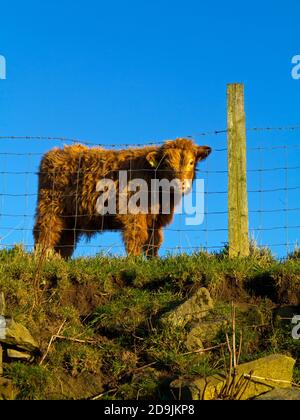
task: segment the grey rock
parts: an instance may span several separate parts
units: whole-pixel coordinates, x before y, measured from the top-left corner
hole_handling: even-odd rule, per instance
[[[193,333],[193,329],[187,336],[185,344],[186,348],[190,351],[194,351],[202,349],[204,349],[204,347],[203,343],[201,339],[198,335]],[[199,353],[199,355],[203,355],[205,353]]]
[[[5,335],[6,327],[7,325],[6,320],[4,316],[0,315],[0,340],[3,339],[5,339]]]
[[[15,347],[19,349],[31,352],[39,351],[39,347],[35,339],[31,335],[27,328],[11,319],[5,319],[5,325],[0,326],[2,333],[0,336],[0,344],[4,344],[8,346]]]
[[[210,343],[215,338],[222,328],[226,325],[226,321],[203,321],[205,322],[200,322],[194,325],[190,331],[187,336],[186,343],[185,343],[188,350],[192,351],[198,349],[203,348],[203,342]]]
[[[290,388],[293,375],[293,369],[295,364],[295,360],[285,355],[278,354],[265,357],[248,363],[242,364],[237,367],[237,371],[236,384],[241,377],[249,382],[243,392],[239,391],[236,399],[246,400],[254,398],[276,388]],[[226,382],[225,376],[221,375],[215,375],[205,378],[197,376],[189,377],[182,377],[173,381],[170,385],[171,389],[176,396],[181,399],[205,400],[224,399],[224,394],[221,398],[220,394]]]
[[[16,359],[20,360],[29,361],[32,359],[32,355],[28,353],[18,351],[18,350],[11,349],[7,349],[7,356],[12,359]]]
[[[300,389],[294,388],[292,388],[284,389],[277,388],[273,390],[254,399],[257,400],[300,400]]]
[[[174,327],[184,327],[187,323],[191,322],[195,322],[199,321],[204,318],[213,307],[213,301],[208,290],[205,288],[200,288],[192,297],[188,299],[183,303],[167,313],[162,316],[161,320],[160,320],[163,326]]]

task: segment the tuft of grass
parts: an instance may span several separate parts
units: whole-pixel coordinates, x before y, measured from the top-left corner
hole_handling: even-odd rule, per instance
[[[19,391],[17,399],[33,400],[45,399],[45,391],[49,385],[53,380],[51,372],[43,367],[39,366],[31,366],[18,362],[7,365],[5,371],[5,376],[11,379]]]

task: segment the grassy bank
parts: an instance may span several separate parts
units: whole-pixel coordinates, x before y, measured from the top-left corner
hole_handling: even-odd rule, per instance
[[[187,298],[200,286],[208,288],[215,302],[215,308],[208,316],[214,320],[229,320],[231,315],[231,301],[236,302],[238,335],[243,335],[241,361],[248,361],[263,355],[279,352],[289,354],[298,359],[294,381],[300,381],[300,342],[291,338],[291,321],[280,321],[277,315],[284,310],[288,313],[289,308],[281,308],[291,305],[300,306],[300,259],[297,252],[284,261],[275,260],[267,251],[261,252],[254,250],[249,258],[229,259],[225,251],[217,255],[201,253],[190,256],[184,255],[152,260],[141,258],[117,258],[101,256],[64,261],[52,255],[41,267],[34,256],[17,247],[12,250],[0,250],[0,289],[6,296],[7,314],[26,326],[38,341],[41,349],[41,355],[32,363],[5,363],[4,375],[14,381],[19,390],[19,398],[26,399],[87,399],[103,393],[103,398],[127,399],[132,398],[170,398],[168,382],[181,374],[200,374],[204,376],[223,370],[228,356],[221,348],[200,356],[196,353],[188,354],[185,344],[186,328],[170,330],[162,328],[158,322],[161,315]],[[225,331],[221,331],[216,337],[203,343],[206,347],[218,345],[224,341]],[[59,330],[59,335],[49,347],[49,341]],[[46,356],[40,365],[42,355]],[[38,279],[38,288],[34,286]]]

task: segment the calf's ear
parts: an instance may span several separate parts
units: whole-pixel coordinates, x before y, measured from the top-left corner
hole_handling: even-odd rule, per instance
[[[158,166],[157,157],[157,152],[155,151],[151,151],[153,152],[149,152],[146,156],[146,158],[148,162],[152,168],[156,168]]]
[[[197,147],[196,156],[196,160],[198,161],[206,159],[208,157],[212,150],[210,147],[206,146],[199,146]]]

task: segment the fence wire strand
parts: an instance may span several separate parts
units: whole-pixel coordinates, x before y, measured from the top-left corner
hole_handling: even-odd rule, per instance
[[[247,133],[262,136],[263,145],[258,146],[248,142],[247,151],[248,156],[253,155],[253,163],[247,171],[250,226],[250,233],[259,244],[271,248],[284,248],[286,256],[297,246],[300,230],[296,217],[300,210],[296,196],[300,188],[297,172],[300,168],[300,159],[295,163],[296,152],[300,147],[300,142],[293,143],[286,139],[289,133],[298,132],[300,125],[283,127],[247,128]],[[33,142],[57,142],[61,145],[69,143],[116,150],[122,148],[130,149],[148,146],[161,146],[164,141],[151,141],[143,143],[120,143],[110,144],[74,138],[55,136],[0,136],[0,176],[1,180],[0,199],[0,248],[9,248],[20,242],[27,248],[32,250],[34,245],[31,234],[35,215],[34,211],[38,195],[37,190],[37,178],[43,173],[38,170],[37,165],[46,151],[23,150],[25,141],[25,147]],[[204,167],[200,164],[196,172],[196,177],[205,177],[205,192],[193,192],[195,196],[204,194],[205,202],[203,210],[204,222],[201,226],[190,228],[184,227],[184,218],[181,214],[176,225],[166,227],[165,232],[172,235],[163,247],[164,251],[192,252],[202,250],[218,251],[223,249],[227,242],[227,218],[228,212],[226,205],[228,168],[226,158],[227,146],[220,144],[219,139],[229,131],[225,129],[219,130],[205,131],[182,137],[191,139],[204,138],[218,138],[212,153],[221,152],[217,156],[218,164],[213,164],[210,157]],[[104,230],[103,219],[100,229],[80,229],[77,225],[80,218],[97,216],[98,214],[79,214],[78,207],[80,201],[79,192],[79,177],[81,173],[89,174],[89,170],[84,170],[79,163],[77,172],[66,174],[77,181],[76,210],[75,214],[61,215],[62,219],[74,219],[74,225],[63,230],[73,232],[73,243],[77,243],[77,232],[95,233]],[[77,248],[99,251],[124,250],[121,240],[108,245],[101,245],[101,236],[96,245],[78,243]],[[263,133],[284,133],[285,141],[280,144],[269,144],[274,137],[267,138]],[[272,164],[272,154],[281,153],[279,164]],[[277,242],[264,234],[280,231]],[[129,172],[131,178],[137,169],[131,167],[131,157]],[[151,245],[154,237],[155,227],[151,227]],[[22,150],[13,150],[20,147],[18,141],[22,142]],[[177,246],[168,246],[173,242],[177,239]],[[119,229],[109,229],[110,232],[119,232]],[[73,195],[64,194],[66,200]],[[201,234],[194,238],[191,234]],[[145,172],[152,170],[144,167]],[[14,237],[14,243],[8,239]],[[57,187],[53,182],[53,190]],[[292,164],[288,163],[292,157]],[[196,237],[198,242],[195,247]]]

